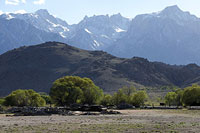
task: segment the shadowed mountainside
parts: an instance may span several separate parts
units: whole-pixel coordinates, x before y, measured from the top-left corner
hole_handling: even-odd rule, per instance
[[[198,83],[200,80],[200,67],[194,64],[192,64],[185,66],[176,66],[168,65],[163,63],[155,62],[150,62],[146,59],[135,57],[131,59],[118,58],[104,52],[100,51],[89,51],[83,50],[70,46],[66,44],[55,42],[48,42],[43,44],[32,46],[18,48],[8,52],[0,56],[0,96],[6,95],[12,91],[18,89],[33,89],[39,92],[48,92],[53,82],[57,79],[63,76],[70,75],[76,75],[82,77],[86,77],[90,78],[94,81],[96,85],[100,86],[105,92],[112,92],[118,89],[123,86],[132,84],[138,87],[147,86],[153,87],[167,85],[175,85],[180,87],[187,86],[193,83]]]

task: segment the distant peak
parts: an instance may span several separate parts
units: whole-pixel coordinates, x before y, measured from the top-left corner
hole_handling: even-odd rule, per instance
[[[89,17],[86,15],[84,18],[84,20],[87,20]]]
[[[39,15],[49,15],[49,14],[48,10],[44,9],[39,9],[41,10],[37,10],[35,13]]]
[[[119,14],[115,14],[110,17],[122,17],[121,13],[117,13]]]
[[[167,7],[161,12],[166,13],[171,13],[184,12],[176,5],[174,5],[172,6]]]
[[[179,9],[180,11],[180,9],[177,5],[174,5],[166,7],[166,10],[168,8],[175,9]]]
[[[119,14],[114,14],[117,16],[122,16],[121,13],[117,13]]]

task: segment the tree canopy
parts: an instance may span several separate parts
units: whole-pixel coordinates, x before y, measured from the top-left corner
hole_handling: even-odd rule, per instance
[[[175,92],[171,92],[167,93],[167,95],[165,97],[165,103],[170,106],[173,105],[177,105],[177,100],[178,94]]]
[[[166,104],[170,106],[171,105],[182,106],[180,105],[187,106],[200,106],[200,86],[196,84],[193,85],[189,87],[187,87],[183,90],[179,89],[174,92],[170,92],[165,96],[165,100]]]
[[[44,99],[39,95],[41,94],[34,92],[36,91],[29,89],[31,90],[24,90],[21,89],[14,91],[5,98],[5,100],[4,104],[8,106],[20,106],[18,107],[29,106],[35,107],[44,106],[46,104]]]
[[[76,76],[66,76],[59,79],[54,82],[52,87],[50,90],[50,95],[55,104],[59,106],[64,106],[76,103],[89,104],[94,104],[98,102],[103,95],[103,91],[98,87],[94,84],[92,80],[88,78],[83,78]]]
[[[184,89],[182,100],[184,105],[189,106],[200,106],[200,86],[195,84],[196,85],[193,85]]]
[[[115,105],[126,104],[131,104],[131,105],[139,107],[140,106],[144,105],[144,102],[147,100],[148,96],[146,92],[144,91],[136,91],[136,88],[131,86],[132,87],[124,87],[120,89],[115,93],[114,94],[112,98],[113,102]]]
[[[117,105],[123,104],[128,102],[128,97],[127,96],[123,91],[123,89],[119,89],[116,93],[115,92],[113,96],[112,100],[113,98],[113,102],[116,106]]]
[[[132,94],[131,99],[132,106],[133,105],[137,107],[144,105],[144,102],[147,100],[148,96],[146,92],[144,91],[139,91],[137,92]]]

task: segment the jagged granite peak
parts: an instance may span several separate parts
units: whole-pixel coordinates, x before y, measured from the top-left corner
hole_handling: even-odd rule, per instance
[[[83,20],[79,23],[77,25],[74,30],[72,37],[70,40],[71,44],[74,46],[78,45],[79,48],[90,50],[101,50],[106,48],[104,47],[109,47],[109,45],[113,43],[117,38],[122,37],[120,36],[124,33],[121,33],[127,31],[128,28],[130,23],[130,20],[121,16],[121,15],[114,16],[104,15],[95,15],[91,17],[85,16]]]
[[[174,13],[179,13],[184,12],[176,5],[172,5],[174,6],[169,6],[165,8],[162,12],[165,13],[171,13],[169,14]]]
[[[166,8],[162,11],[161,11],[159,15],[162,17],[168,17],[175,20],[178,19],[184,21],[193,21],[191,20],[195,21],[199,19],[195,16],[193,14],[192,16],[189,12],[185,12],[180,9],[176,4],[175,6],[171,6]]]
[[[107,15],[95,15],[91,17],[86,16],[80,23],[72,25],[68,25],[66,21],[63,20],[58,18],[51,14],[45,9],[41,9],[33,13],[28,13],[22,14],[18,13],[14,14],[10,13],[1,15],[0,18],[3,18],[9,20],[14,19],[18,19],[22,20],[40,30],[47,32],[58,34],[58,36],[59,36],[64,39],[64,42],[69,43],[73,46],[74,46],[85,49],[93,50],[102,49],[106,49],[103,47],[107,47],[111,44],[123,34],[126,32],[129,26],[130,22],[130,20],[123,17],[119,14],[111,16]],[[25,45],[23,42],[21,45]],[[54,40],[57,41],[61,41],[59,40]],[[41,39],[44,40],[46,39]],[[29,43],[28,41],[27,44]]]
[[[54,33],[50,32],[46,32],[42,30],[39,29],[23,20],[14,18],[9,20],[0,18],[0,38],[1,36],[0,43],[0,54],[9,50],[22,46],[27,45],[25,46],[32,45],[39,43],[42,43],[48,40],[49,41],[64,41],[60,36]]]
[[[122,13],[118,13],[111,16],[112,17],[124,17],[120,14]]]
[[[35,12],[35,13],[39,15],[50,15],[47,9],[40,9]]]
[[[189,12],[185,12],[180,9],[176,6],[172,6],[166,8],[160,12],[148,14],[144,14],[136,16],[132,21],[130,26],[128,30],[124,36],[116,41],[111,47],[107,49],[107,51],[119,57],[132,58],[130,57],[137,56],[147,58],[152,61],[160,61],[171,64],[184,64],[195,63],[200,64],[200,58],[199,53],[200,45],[200,19],[195,16],[190,14]]]
[[[119,21],[124,20],[129,21],[131,20],[127,18],[122,16],[121,13],[117,13],[119,14],[114,14],[110,16],[111,21],[112,20]]]
[[[89,18],[86,14],[85,17],[84,16],[83,20],[87,20]]]
[[[39,29],[48,32],[50,32],[58,34],[60,37],[65,38],[67,37],[69,33],[68,33],[71,28],[65,21],[58,18],[52,15],[45,9],[40,9],[34,13],[16,14],[9,14],[10,16],[10,18],[14,18],[23,20]]]
[[[41,17],[41,16],[35,13],[22,13],[24,14],[18,13],[4,13],[4,14],[0,16],[0,24],[1,22],[0,29],[1,27],[0,36],[1,36],[0,43],[0,54],[9,50],[25,45],[33,45],[38,43],[42,43],[46,41],[55,41],[68,42],[60,36],[59,31],[63,31],[64,30],[59,27],[54,27],[54,24],[47,22],[47,19],[51,19],[52,23],[55,21],[55,22],[59,22],[59,23],[55,23],[56,26],[60,23],[58,19],[57,19],[50,15],[48,15],[48,18]],[[51,31],[49,30],[52,29]]]
[[[120,14],[108,15],[97,15],[90,17],[86,16],[79,24],[69,25],[64,21],[54,16],[45,9],[39,10],[34,13],[17,14],[13,13],[5,13],[0,16],[0,20],[7,22],[8,28],[2,21],[0,25],[5,25],[6,28],[1,28],[0,36],[3,36],[0,42],[1,47],[0,52],[1,53],[16,47],[29,44],[40,43],[45,41],[49,41],[48,33],[52,33],[56,36],[50,40],[55,41],[61,41],[76,47],[89,50],[104,50],[120,57],[130,58],[134,56],[138,56],[147,58],[153,61],[161,61],[172,64],[181,64],[196,63],[200,64],[199,52],[200,48],[200,19],[188,12],[182,11],[178,6],[170,6],[161,11],[156,13],[139,15],[135,17],[132,21],[129,19],[124,17]],[[30,42],[30,38],[29,35],[23,34],[23,37],[21,33],[32,33],[31,30],[39,32],[38,34],[46,34],[41,37],[37,35],[36,39]],[[27,23],[32,26],[25,26],[30,29],[22,28],[17,19],[20,19],[22,24]],[[36,35],[36,32],[32,35]],[[35,30],[35,28],[40,30]],[[39,42],[35,40],[40,40]]]
[[[109,16],[107,15],[95,15],[91,17],[85,16],[83,20],[84,21],[82,21],[78,24],[85,22],[87,23],[92,22],[100,22],[98,23],[103,22],[109,21]]]
[[[132,20],[142,21],[146,19],[156,19],[154,18],[163,19],[170,19],[181,25],[183,25],[187,24],[187,23],[192,21],[197,22],[195,21],[200,21],[199,17],[198,19],[195,15],[192,15],[188,12],[186,12],[182,10],[176,5],[172,6],[170,6],[165,8],[165,9],[161,11],[148,14],[144,14],[138,15]]]

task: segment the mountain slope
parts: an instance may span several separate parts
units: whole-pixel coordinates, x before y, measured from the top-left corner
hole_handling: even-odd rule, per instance
[[[200,46],[200,19],[192,15],[188,12],[184,12],[180,10],[177,6],[171,6],[158,13],[139,15],[132,20],[131,25],[127,32],[125,36],[121,38],[112,45],[107,51],[117,56],[122,57],[126,57],[130,58],[136,56],[147,58],[153,61],[160,61],[171,64],[183,64],[194,63],[200,64],[200,58],[199,54]]]
[[[46,41],[57,41],[67,43],[76,47],[89,50],[105,49],[107,47],[111,44],[118,38],[129,28],[130,20],[121,16],[121,14],[110,16],[106,16],[102,15],[90,17],[85,17],[84,20],[77,24],[71,25],[67,24],[67,22],[52,15],[45,9],[41,9],[33,13],[8,13],[0,14],[0,19],[10,24],[5,28],[11,30],[9,31],[5,30],[1,30],[0,36],[3,38],[0,43],[0,47],[5,50],[0,50],[0,54],[7,51],[17,47],[29,44],[37,44]],[[32,35],[43,34],[47,34],[42,36],[38,39],[37,37],[33,36],[34,40],[29,41],[31,35],[27,34],[23,34],[23,36],[17,36],[19,34],[26,33],[28,30]],[[9,44],[14,37],[15,43],[20,45]],[[18,21],[22,20],[17,24],[12,21]],[[24,23],[29,26],[23,28]],[[10,33],[19,33],[17,34],[12,34],[10,38]],[[51,40],[47,36],[51,36]],[[9,27],[15,27],[12,29]],[[21,41],[23,37],[24,41]],[[43,40],[41,41],[35,41],[37,40]],[[19,27],[16,26],[19,25]],[[1,25],[4,26],[6,25]]]
[[[3,53],[9,50],[20,47],[21,46],[27,45],[27,46],[36,44],[37,43],[42,43],[48,41],[55,41],[55,40],[59,41],[64,42],[64,41],[61,37],[54,33],[46,32],[38,29],[22,20],[18,19],[11,19],[9,20],[0,18],[0,40],[0,53]]]
[[[26,47],[22,47],[8,52],[0,56],[0,95],[5,95],[16,89],[33,89],[40,92],[48,92],[51,86],[53,81],[63,76],[70,75],[75,75],[83,77],[88,77],[92,79],[95,83],[97,85],[104,89],[105,92],[112,92],[118,89],[123,86],[132,84],[138,87],[145,86],[153,86],[151,87],[166,85],[186,86],[200,81],[200,67],[193,64],[185,66],[175,66],[167,65],[162,63],[154,62],[149,62],[148,60],[141,58],[136,58],[128,59],[118,58],[101,51],[88,51],[79,49],[62,43],[53,42],[49,42],[39,45],[32,46]]]
[[[0,54],[5,52],[14,48],[18,48],[19,46],[30,45],[41,43],[48,41],[57,41],[69,44],[76,47],[87,50],[103,50],[115,56],[123,58],[131,58],[135,56],[149,59],[151,61],[159,61],[170,64],[184,64],[195,63],[200,65],[200,53],[199,55],[200,47],[200,19],[188,12],[184,12],[176,6],[172,6],[166,8],[160,12],[149,14],[137,15],[131,22],[129,19],[125,18],[118,14],[110,16],[106,15],[101,15],[89,17],[86,16],[80,23],[72,25],[66,24],[68,23],[48,13],[48,11],[43,9],[39,10],[34,13],[19,14],[11,13],[5,13],[0,15],[1,30],[0,33]]]
[[[34,13],[2,13],[4,14],[0,15],[0,18],[3,18],[9,20],[14,19],[18,19],[22,20],[39,29],[47,32],[51,32],[59,34],[64,33],[62,34],[66,34],[70,31],[71,27],[71,26],[67,24],[68,23],[50,14],[49,13],[48,11],[44,9],[40,9]]]
[[[70,44],[77,47],[88,50],[101,50],[105,49],[111,45],[114,41],[122,36],[127,31],[130,24],[130,20],[127,18],[122,17],[121,14],[118,14],[110,16],[106,15],[107,16],[101,15],[97,16],[89,17],[86,16],[80,23],[76,25],[72,36],[70,39]],[[76,45],[79,44],[78,46]]]

